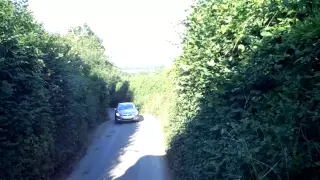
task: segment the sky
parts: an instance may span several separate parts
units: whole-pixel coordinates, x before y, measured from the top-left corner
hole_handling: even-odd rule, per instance
[[[101,38],[106,49],[106,53],[109,57],[111,61],[121,68],[135,68],[159,66],[161,65],[168,66],[172,63],[173,58],[177,57],[181,53],[180,40],[179,33],[183,32],[183,26],[178,23],[185,19],[191,4],[192,0],[29,0],[29,8],[33,13],[35,17],[49,32],[65,34],[69,28],[81,25],[87,23],[96,34]]]

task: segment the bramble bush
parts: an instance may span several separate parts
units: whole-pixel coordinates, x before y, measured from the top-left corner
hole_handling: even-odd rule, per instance
[[[100,40],[87,25],[71,29],[69,33],[65,36],[49,34],[38,24],[27,10],[26,3],[22,1],[16,1],[2,0],[0,4],[0,125],[0,179],[47,179],[71,162],[78,152],[87,145],[88,131],[98,123],[105,120],[106,109],[110,103],[112,94],[115,90],[115,84],[120,80],[120,74],[104,54],[104,49]]]

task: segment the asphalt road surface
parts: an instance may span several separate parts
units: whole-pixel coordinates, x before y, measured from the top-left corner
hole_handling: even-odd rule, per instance
[[[162,132],[160,122],[151,116],[145,116],[144,121],[133,123],[114,124],[114,113],[112,109],[108,109],[109,118],[113,119],[99,126],[95,134],[95,137],[86,154],[73,171],[67,180],[151,180],[171,180],[165,156],[165,152]]]

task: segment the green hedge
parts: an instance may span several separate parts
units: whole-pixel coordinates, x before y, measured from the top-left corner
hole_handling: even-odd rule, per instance
[[[145,72],[132,75],[128,78],[129,84],[129,90],[135,103],[140,105],[142,112],[146,114],[151,114],[155,116],[162,121],[163,129],[167,132],[170,121],[174,107],[175,103],[175,94],[173,90],[173,75],[170,69],[159,68],[155,72],[145,73]]]
[[[73,159],[82,148],[86,146],[88,130],[99,122],[104,121],[106,110],[116,83],[119,79],[119,73],[107,60],[100,40],[87,25],[71,29],[67,36],[52,35],[47,33],[26,10],[26,4],[21,1],[14,2],[6,0],[0,2],[0,114],[0,179],[46,179],[58,172],[60,168],[65,168]]]
[[[129,88],[129,82],[127,80],[123,80],[126,78],[123,78],[116,84],[114,92],[113,91],[111,100],[112,98],[111,104],[110,102],[111,107],[116,107],[119,102],[131,102],[132,100],[132,93]]]
[[[173,134],[168,151],[169,159],[177,179],[185,180],[198,179],[318,179],[320,175],[320,98],[320,60],[320,26],[319,1],[313,0],[302,0],[298,1],[288,0],[200,0],[192,7],[192,12],[186,21],[187,32],[184,40],[183,55],[175,62],[175,66],[178,97],[175,108],[176,116],[171,121],[170,129]]]

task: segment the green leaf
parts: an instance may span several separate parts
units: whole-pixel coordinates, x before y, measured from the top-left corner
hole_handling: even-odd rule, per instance
[[[244,52],[245,50],[245,46],[241,44],[240,45],[239,43],[238,48],[241,52]]]
[[[220,129],[220,125],[215,125],[214,127],[210,128],[210,131],[215,131]]]
[[[261,36],[265,37],[269,37],[273,36],[273,34],[269,32],[265,31],[263,31],[262,33],[261,31]]]
[[[284,6],[288,6],[289,5],[288,0],[282,0],[282,2]]]
[[[320,77],[320,72],[316,72],[314,76],[316,77]]]

